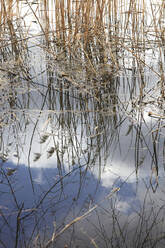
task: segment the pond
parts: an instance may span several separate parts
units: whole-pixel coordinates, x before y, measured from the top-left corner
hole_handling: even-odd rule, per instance
[[[97,26],[99,32],[95,34],[95,28],[91,31],[90,23],[83,24],[83,28],[89,31],[76,35],[68,31],[64,32],[63,11],[66,7],[57,1],[55,7],[60,9],[60,16],[51,17],[42,12],[46,5],[39,5],[39,1],[34,2],[20,1],[24,17],[19,16],[18,20],[13,18],[2,8],[4,12],[1,22],[4,28],[1,33],[2,41],[0,48],[0,205],[0,247],[39,247],[78,248],[95,247],[99,248],[124,247],[156,247],[160,248],[165,246],[165,146],[164,131],[165,123],[164,72],[165,68],[164,33],[156,28],[158,11],[164,4],[160,2],[158,9],[152,9],[154,5],[150,5],[152,11],[150,24],[145,24],[143,35],[137,31],[141,28],[142,18],[139,3],[128,2],[129,13],[125,10],[124,24],[115,21],[119,18],[115,13],[115,1],[111,10],[113,15],[104,34]],[[55,20],[56,26],[61,27],[62,33],[47,31],[47,25],[50,20]],[[78,9],[83,17],[83,10],[88,7],[79,5]],[[93,9],[95,14],[101,16],[101,9],[99,14],[96,5]],[[65,21],[69,24],[69,6]],[[70,10],[74,9],[75,4],[81,3],[73,1]],[[102,8],[107,15],[108,9],[102,4]],[[49,1],[49,12],[53,2]],[[12,5],[5,5],[11,11]],[[28,19],[30,13],[34,19]],[[71,15],[75,24],[77,20]],[[152,29],[148,29],[152,22]],[[115,22],[120,24],[114,27]],[[28,26],[23,21],[27,20]],[[40,28],[35,29],[38,24]],[[75,26],[71,28],[77,30]],[[4,2],[1,7],[5,6]]]

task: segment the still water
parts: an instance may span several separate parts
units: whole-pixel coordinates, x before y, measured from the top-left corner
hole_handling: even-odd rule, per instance
[[[11,79],[4,71],[1,76],[1,80],[12,80],[13,84],[9,88],[10,82],[3,86],[1,97],[1,138],[0,211],[1,215],[0,224],[0,239],[1,247],[124,247],[164,247],[164,189],[165,185],[164,162],[164,119],[148,115],[151,111],[163,117],[163,109],[157,100],[160,93],[159,87],[154,87],[151,83],[146,85],[143,101],[139,102],[139,88],[134,89],[133,80],[139,80],[138,75],[127,70],[125,73],[121,72],[112,77],[106,78],[106,88],[102,87],[97,95],[90,95],[88,87],[68,87],[69,79],[61,76],[59,64],[48,66],[45,54],[32,47],[32,54],[26,59],[30,62],[29,80],[15,77]],[[148,81],[157,79],[150,71],[146,71],[146,77]],[[103,84],[105,78],[99,78]],[[129,87],[125,86],[125,79],[128,83]]]
[[[165,247],[165,171],[165,146],[164,135],[165,115],[164,111],[165,105],[163,95],[162,84],[164,68],[164,46],[156,43],[156,38],[152,38],[153,46],[133,47],[130,41],[125,39],[126,43],[122,46],[122,36],[116,46],[110,38],[105,47],[95,39],[84,49],[80,37],[73,48],[62,43],[55,44],[54,36],[45,39],[43,34],[35,35],[38,31],[36,17],[33,12],[38,6],[35,1],[31,7],[34,20],[29,18],[29,5],[27,1],[21,1],[27,6],[21,7],[28,25],[23,26],[23,30],[27,28],[29,37],[27,43],[18,43],[19,49],[15,47],[13,42],[8,48],[1,46],[0,52],[0,247],[11,248],[24,247],[90,248],[94,247],[105,248],[130,247],[140,248],[149,247],[158,248]],[[151,38],[154,30],[146,34]],[[102,59],[107,52],[106,61]]]

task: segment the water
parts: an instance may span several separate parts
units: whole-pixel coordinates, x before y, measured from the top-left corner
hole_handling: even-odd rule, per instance
[[[122,85],[123,79],[117,76],[112,79],[110,87],[102,90],[102,94],[95,99],[82,90],[65,87],[66,81],[58,78],[56,71],[49,74],[49,69],[42,70],[46,67],[40,63],[40,71],[37,69],[40,80],[36,77],[34,82],[30,84],[29,88],[18,86],[12,93],[12,97],[9,96],[10,87],[4,89],[7,104],[3,104],[1,135],[1,228],[0,238],[2,247],[13,247],[13,243],[19,247],[33,247],[34,243],[41,243],[45,247],[55,228],[57,236],[55,243],[57,247],[93,247],[95,243],[99,247],[111,247],[118,244],[123,247],[123,241],[126,247],[131,247],[133,243],[139,248],[144,242],[144,247],[149,247],[150,243],[156,247],[163,247],[164,211],[164,121],[148,116],[148,112],[153,109],[156,104],[142,104],[142,108],[137,105],[133,107],[131,103],[136,102],[135,93],[131,97]],[[61,233],[66,224],[72,223],[78,217],[81,218]],[[51,82],[51,88],[47,87],[47,82]],[[88,216],[80,217],[89,212]],[[119,190],[113,193],[114,188]],[[90,211],[95,206],[94,210]]]
[[[99,49],[96,41],[90,44],[90,51],[80,46],[80,39],[77,50],[71,47],[65,49],[60,45],[54,46],[53,40],[48,44],[41,34],[28,40],[27,46],[20,45],[20,52],[18,57],[9,45],[9,50],[1,50],[0,81],[0,218],[0,247],[56,247],[60,248],[67,247],[75,248],[82,247],[164,247],[164,180],[164,100],[162,96],[161,73],[160,61],[164,63],[163,48],[155,44],[154,48],[148,47],[134,56],[130,51],[129,42],[120,51]],[[31,35],[39,31],[35,29],[36,23],[32,19]],[[107,50],[108,61],[104,64],[102,57]],[[27,24],[31,26],[30,17]],[[113,62],[110,56],[111,52],[113,56]]]

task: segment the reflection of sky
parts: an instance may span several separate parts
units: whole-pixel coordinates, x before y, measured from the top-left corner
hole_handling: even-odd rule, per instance
[[[49,116],[45,113],[40,116],[36,129],[33,136],[34,127],[37,120],[35,110],[33,115],[29,112],[25,114],[25,120],[27,116],[29,122],[25,129],[22,133],[18,131],[17,144],[19,147],[19,159],[16,155],[16,149],[11,151],[8,163],[1,165],[5,171],[5,167],[18,168],[12,175],[8,177],[12,184],[19,206],[24,202],[24,209],[30,209],[36,207],[49,189],[55,184],[55,186],[44,200],[37,211],[39,217],[42,213],[41,208],[48,208],[46,215],[47,223],[50,223],[52,219],[57,221],[57,225],[60,226],[63,220],[67,219],[67,222],[73,218],[82,214],[95,204],[100,204],[103,200],[102,207],[109,208],[104,200],[114,187],[120,187],[120,191],[111,198],[115,200],[115,209],[125,218],[132,216],[142,208],[145,197],[146,187],[150,187],[150,182],[151,174],[153,177],[153,182],[156,178],[154,173],[152,175],[153,158],[153,147],[150,132],[153,128],[156,129],[155,122],[149,121],[146,124],[143,120],[142,124],[140,145],[136,147],[137,131],[139,127],[140,123],[134,122],[128,118],[119,128],[119,140],[116,145],[115,141],[106,151],[108,156],[104,165],[96,160],[94,166],[85,170],[85,168],[78,169],[78,163],[68,163],[68,157],[64,153],[60,171],[57,161],[56,155],[47,159],[47,150],[57,144],[61,152],[63,145],[63,137],[65,137],[65,143],[69,146],[69,140],[71,135],[73,143],[69,147],[76,147],[78,143],[81,149],[86,147],[86,137],[82,137],[81,133],[81,129],[78,125],[76,128],[77,133],[71,132],[65,126],[65,130],[57,126],[58,121],[56,120],[57,116],[53,118],[51,113]],[[1,194],[0,206],[1,204],[4,213],[9,214],[17,209],[13,196],[8,197],[11,190],[6,181],[2,177],[1,192],[7,192]],[[163,189],[164,183],[162,176],[164,173],[161,160],[158,157],[160,181],[159,190],[154,194],[150,192],[151,198],[161,205],[161,201],[164,197]],[[10,143],[10,138],[13,139],[13,130],[5,129],[4,136],[4,141]],[[142,163],[138,171],[137,176],[135,169],[136,165],[135,158],[137,150],[139,152],[138,156]],[[44,133],[50,134],[50,138],[43,144],[40,143],[41,138]],[[28,169],[29,164],[32,175],[34,187],[34,192],[33,192]],[[13,214],[9,222],[11,226],[15,223],[16,214]],[[41,153],[41,157],[38,161],[34,161],[34,153]],[[82,165],[85,160],[83,153],[79,153],[79,159]],[[30,218],[31,226],[35,224],[34,215]],[[61,176],[67,175],[71,171],[73,172],[59,182]],[[161,136],[159,146],[163,148],[163,140]],[[30,143],[31,147],[30,159],[28,165],[29,148]],[[132,131],[127,132],[132,124]],[[150,202],[150,198],[148,198],[146,204]],[[101,150],[104,150],[104,146],[102,146]],[[21,214],[26,216],[26,213]]]
[[[73,172],[66,177],[67,172],[65,172],[61,175],[57,168],[32,168],[31,171],[33,179],[34,192],[33,192],[28,169],[26,166],[20,164],[16,171],[12,175],[8,176],[8,182],[4,176],[4,171],[7,175],[8,168],[17,168],[13,163],[7,163],[3,165],[3,173],[1,173],[1,194],[0,203],[3,214],[7,219],[9,225],[4,227],[3,231],[0,237],[4,238],[4,233],[8,233],[8,226],[10,226],[14,228],[16,224],[16,217],[18,213],[17,208],[17,204],[20,206],[24,205],[21,217],[25,216],[28,212],[28,210],[37,208],[32,215],[28,218],[28,222],[31,223],[30,226],[35,226],[37,215],[39,219],[41,215],[43,215],[42,209],[47,209],[45,215],[44,213],[44,218],[46,218],[46,224],[52,226],[52,221],[56,220],[58,225],[60,225],[60,220],[62,223],[63,218],[67,217],[68,213],[72,212],[75,207],[78,215],[82,211],[86,211],[97,199],[100,194],[105,194],[104,189],[92,175],[88,171],[82,170],[82,173],[80,177],[80,169],[73,169]],[[45,194],[52,186],[51,190],[45,199],[44,198]],[[9,182],[11,183],[14,194],[11,193],[11,189],[9,186]],[[31,231],[31,229],[26,229],[27,233]],[[61,176],[65,176],[63,179],[59,180]],[[40,203],[41,199],[44,199],[41,205]],[[42,181],[37,180],[41,177]],[[16,204],[15,199],[18,199]]]
[[[124,123],[120,130],[120,146],[117,146],[115,150],[111,148],[105,165],[96,162],[94,168],[85,169],[85,167],[81,169],[76,169],[76,165],[71,165],[68,167],[67,159],[63,161],[61,172],[57,165],[56,155],[47,160],[47,153],[43,151],[54,145],[51,140],[44,144],[40,144],[39,132],[36,132],[32,146],[32,152],[30,162],[31,170],[35,192],[33,194],[28,168],[28,153],[31,135],[33,125],[29,124],[26,135],[26,141],[22,148],[22,152],[20,156],[19,166],[17,166],[17,158],[11,157],[8,163],[2,165],[4,170],[6,165],[6,167],[17,168],[17,171],[7,178],[11,180],[19,206],[24,202],[24,209],[28,209],[35,208],[45,194],[51,187],[55,183],[63,176],[73,170],[75,170],[56,185],[46,197],[35,214],[28,218],[29,226],[34,226],[35,220],[34,215],[39,216],[43,214],[42,209],[47,209],[45,216],[46,224],[49,224],[49,231],[52,232],[52,221],[56,221],[58,229],[62,224],[64,220],[67,223],[76,217],[84,213],[95,204],[102,205],[96,209],[101,215],[101,220],[105,226],[109,231],[109,219],[102,217],[102,208],[106,209],[110,212],[108,203],[104,200],[114,187],[120,187],[119,191],[113,195],[111,199],[115,201],[115,210],[122,216],[120,220],[124,222],[126,218],[136,219],[134,226],[138,223],[137,213],[141,211],[144,202],[146,191],[146,186],[150,186],[151,169],[152,161],[151,156],[146,149],[139,149],[141,157],[145,157],[136,177],[135,168],[135,141],[130,140],[131,135],[126,135],[128,127]],[[164,198],[164,182],[163,178],[164,172],[160,162],[159,173],[160,176],[159,187],[154,195],[150,189],[150,197],[148,197],[145,204],[147,206],[145,211],[149,211],[151,204],[151,200],[161,206]],[[0,205],[3,207],[2,212],[8,214],[17,210],[16,205],[12,196],[8,197],[8,194],[1,194]],[[10,188],[5,185],[6,181],[1,182],[1,192],[10,192]],[[41,158],[35,162],[33,160],[33,152],[42,152]],[[94,212],[87,218],[97,224],[97,218]],[[9,218],[8,222],[12,226],[16,219],[16,213]],[[45,122],[41,117],[38,130],[43,130]],[[152,142],[150,145],[150,138],[144,137],[152,152]],[[8,231],[7,227],[4,227],[1,238]],[[55,136],[56,142],[60,143],[61,139],[57,138],[61,136]],[[81,222],[79,226],[80,230],[83,226],[84,221],[81,228]],[[144,133],[148,133],[148,127]],[[21,217],[27,214],[22,213]],[[90,228],[89,233],[94,229]],[[78,133],[77,140],[80,139]],[[30,228],[25,230],[30,232]],[[153,174],[153,179],[155,178],[155,174]],[[82,142],[81,146],[85,145]]]
[[[128,125],[123,125],[121,128],[121,136],[119,145],[112,154],[110,153],[108,157],[106,162],[106,166],[100,168],[96,163],[95,167],[90,171],[90,176],[94,177],[96,181],[100,177],[100,183],[102,187],[109,190],[113,187],[119,186],[117,183],[119,179],[123,183],[126,179],[126,183],[122,187],[126,186],[125,190],[130,197],[133,198],[134,193],[132,185],[136,184],[137,177],[141,180],[146,178],[150,179],[151,175],[151,169],[152,161],[145,144],[139,150],[140,157],[144,157],[144,162],[143,160],[142,166],[138,172],[138,175],[136,175],[135,170],[135,162],[134,158],[136,150],[134,146],[135,142],[135,136],[131,140],[129,135],[126,135],[128,130]],[[51,156],[48,160],[46,150],[54,145],[54,141],[59,144],[59,148],[61,146],[60,142],[62,141],[59,137],[59,135],[55,135],[53,141],[52,136],[49,141],[44,144],[40,144],[40,139],[37,133],[33,139],[30,158],[30,167],[33,171],[33,178],[34,182],[38,184],[43,185],[45,181],[45,176],[44,171],[57,170],[57,162],[55,156]],[[31,132],[33,129],[33,125],[30,123],[26,132],[26,142],[20,142],[22,145],[22,152],[19,159],[19,164],[24,164],[27,168],[28,154],[30,141],[32,136]],[[61,170],[66,173],[70,171],[70,167],[68,165],[67,157],[64,156],[62,167],[65,168]],[[47,119],[41,117],[37,129],[39,130],[43,130]],[[80,131],[76,137],[76,141],[81,141],[81,147],[85,146],[85,138],[83,142],[82,141],[82,137],[79,137]],[[33,161],[35,153],[41,153],[42,155],[40,159],[35,162]],[[18,158],[16,158],[15,155],[10,158],[11,162],[16,164],[18,162]],[[152,144],[150,144],[150,138],[145,138],[146,142],[148,142],[149,148],[152,152]],[[121,189],[119,195],[124,197],[124,190]],[[144,135],[148,134],[149,126],[145,130]],[[63,130],[54,129],[54,132],[63,132]],[[64,132],[64,136],[69,138],[69,133]],[[46,132],[51,134],[51,129],[47,128]],[[153,174],[153,179],[155,178],[155,174]],[[122,199],[123,205],[124,203],[124,199]],[[21,138],[24,139],[25,135]],[[79,130],[78,126],[76,130]],[[77,144],[71,144],[74,146]],[[137,134],[135,132],[133,135]],[[127,200],[125,200],[127,203],[128,204]]]

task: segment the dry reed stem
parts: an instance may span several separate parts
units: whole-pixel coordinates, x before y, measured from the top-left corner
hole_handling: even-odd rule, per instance
[[[97,204],[95,205],[87,211],[87,212],[71,221],[70,223],[66,224],[64,228],[56,234],[57,233],[53,232],[52,238],[48,241],[45,247],[46,248],[48,248],[55,240],[57,238],[64,232],[74,224],[81,220],[85,218],[99,206]],[[114,194],[120,190],[120,188],[114,188],[109,195],[108,194],[104,200],[107,199],[111,198]]]
[[[152,118],[165,119],[165,116],[164,115],[160,115],[156,113],[154,113],[150,111],[149,113],[148,111],[148,116],[152,117]]]

